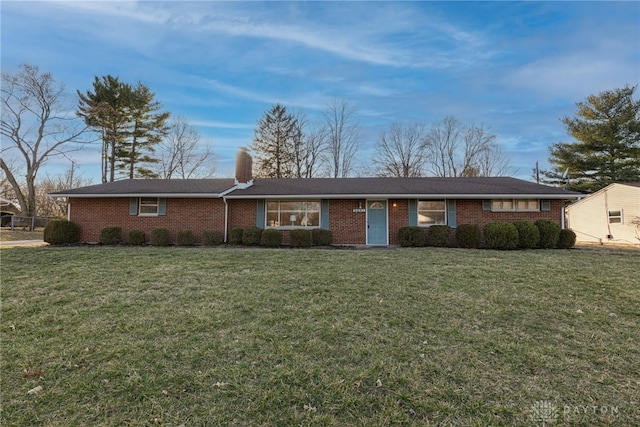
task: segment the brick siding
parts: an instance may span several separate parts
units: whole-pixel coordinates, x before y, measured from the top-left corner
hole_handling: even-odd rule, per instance
[[[191,229],[196,237],[196,242],[200,242],[202,233],[207,230],[217,230],[224,231],[224,202],[220,199],[177,199],[167,198],[167,216],[147,217],[129,215],[129,198],[71,198],[71,220],[77,223],[81,230],[81,242],[97,242],[101,229],[107,226],[121,226],[125,239],[129,231],[136,229],[144,231],[148,238],[153,228],[165,228],[170,231],[171,239],[175,241],[178,231]],[[333,234],[335,244],[366,244],[366,213],[353,211],[366,208],[366,199],[336,199],[329,202],[329,228]],[[466,224],[476,224],[482,227],[487,223],[497,221],[512,222],[520,219],[534,222],[539,219],[548,219],[560,225],[564,204],[564,200],[550,200],[551,210],[547,212],[494,212],[482,210],[482,200],[456,200],[457,225]],[[234,199],[228,201],[228,231],[235,227],[256,226],[257,200],[247,200]],[[399,229],[408,225],[408,199],[390,199],[388,205],[389,244],[397,246]],[[289,232],[283,229],[283,243],[289,244]]]
[[[165,228],[169,230],[172,242],[176,242],[178,231],[193,230],[197,243],[201,242],[203,232],[209,230],[224,230],[224,204],[222,199],[200,199],[166,198],[166,216],[137,216],[129,215],[129,208],[130,198],[70,198],[71,220],[80,226],[81,233],[80,242],[99,242],[100,231],[106,226],[116,226],[122,228],[122,235],[125,241],[130,230],[143,230],[149,240],[152,229]]]

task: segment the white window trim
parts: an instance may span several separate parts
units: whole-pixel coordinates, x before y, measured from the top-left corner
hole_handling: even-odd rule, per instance
[[[445,199],[418,199],[416,203],[416,216],[417,226],[427,228],[436,225],[447,225],[448,216],[447,207],[447,203]],[[444,202],[444,210],[422,210],[422,212],[442,212],[444,215],[444,222],[441,224],[421,224],[419,220],[421,211],[419,208],[421,202]]]
[[[494,212],[541,212],[540,205],[541,207],[540,199],[513,199],[506,198],[502,199],[491,199],[491,211]],[[518,209],[518,201],[522,200],[536,200],[536,208],[532,209]],[[503,200],[510,200],[513,207],[510,209],[503,209],[495,208],[494,202]]]
[[[292,199],[280,199],[278,200],[267,200],[265,204],[264,209],[265,229],[287,230],[302,229],[309,230],[317,228],[321,228],[322,220],[322,204],[321,200],[317,199],[306,199],[302,200]],[[269,217],[268,203],[278,202],[278,217],[282,216],[281,215],[281,209],[280,204],[283,203],[297,202],[310,203],[318,203],[318,224],[313,225],[309,226],[295,225],[276,225],[276,226],[268,224],[268,215]]]
[[[153,197],[140,197],[138,200],[138,216],[153,217],[155,217],[159,216],[160,204],[160,198],[156,198],[155,197],[156,201],[155,205],[156,209],[155,213],[145,213],[141,212],[142,210],[143,202],[142,204],[142,199],[153,199]],[[148,204],[144,206],[153,206],[152,204]]]
[[[623,209],[616,209],[612,210],[607,210],[608,222],[610,224],[624,224],[624,216]],[[618,219],[621,221],[617,222],[613,222],[611,220],[613,219]],[[619,215],[612,215],[612,212],[619,212]]]

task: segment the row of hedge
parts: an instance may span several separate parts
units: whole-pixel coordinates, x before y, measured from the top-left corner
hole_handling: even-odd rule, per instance
[[[147,243],[153,246],[169,246],[171,242],[169,230],[162,228],[153,229],[148,239],[145,233],[140,230],[129,230],[126,240],[120,227],[110,226],[102,229],[99,238],[99,243],[106,245],[118,245],[122,244],[135,245],[143,245]],[[235,228],[231,230],[229,242],[235,245],[275,247],[281,247],[283,240],[282,231],[271,229],[262,229],[254,226],[243,228]],[[44,231],[44,241],[54,245],[73,244],[79,241],[80,231],[79,226],[71,221],[63,220],[49,221]],[[323,229],[306,230],[302,229],[295,229],[290,231],[291,247],[327,246],[332,244],[333,238],[331,231]],[[216,230],[203,231],[201,242],[206,246],[215,246],[223,243],[223,233]],[[184,230],[177,233],[176,244],[180,246],[190,246],[195,244],[196,239],[193,230]]]
[[[236,227],[231,230],[229,237],[229,243],[235,245],[274,247],[281,247],[283,240],[283,235],[282,231],[274,229],[264,229],[254,226],[250,226],[245,228]],[[333,242],[333,233],[329,230],[316,228],[311,230],[299,229],[294,229],[289,232],[290,238],[290,245],[295,248],[302,248],[314,246],[330,246]]]
[[[170,238],[170,234],[168,230],[164,228],[158,228],[151,231],[148,241],[145,233],[140,230],[133,230],[129,231],[126,243],[130,245],[143,245],[147,243],[153,246],[168,246],[172,243]],[[118,227],[104,227],[101,231],[99,242],[105,245],[116,245],[124,243],[122,236],[122,230]],[[223,236],[222,232],[215,230],[207,230],[202,233],[202,244],[206,246],[215,246],[223,243]],[[195,244],[196,238],[193,230],[183,230],[178,232],[175,244],[182,246],[191,246]]]
[[[441,247],[482,248],[505,250],[541,248],[543,249],[560,248],[570,248],[575,246],[576,236],[572,230],[562,229],[554,222],[547,220],[539,220],[534,223],[526,221],[517,221],[513,223],[503,222],[494,222],[486,224],[481,230],[479,226],[474,224],[466,224],[458,226],[455,230],[445,225],[435,225],[426,229],[421,227],[413,226],[401,228],[399,234],[399,242],[402,247],[421,247],[426,246]]]

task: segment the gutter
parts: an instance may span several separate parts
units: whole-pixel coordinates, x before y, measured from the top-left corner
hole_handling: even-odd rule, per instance
[[[454,194],[436,194],[432,193],[424,194],[394,194],[374,193],[372,194],[360,193],[354,194],[299,194],[295,195],[287,194],[273,194],[231,195],[226,198],[231,199],[255,199],[259,198],[264,199],[306,199],[310,198],[337,199],[353,199],[376,198],[390,198],[394,199],[411,198],[440,199],[444,198],[449,199],[470,199],[474,200],[481,199],[496,199],[503,198],[524,199],[528,198],[545,199],[580,199],[585,195],[571,194]]]

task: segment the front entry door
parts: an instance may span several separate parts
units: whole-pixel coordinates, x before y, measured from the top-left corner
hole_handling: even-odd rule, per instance
[[[387,245],[388,243],[387,236],[388,238],[387,223],[387,200],[367,200],[367,244],[372,245]]]

